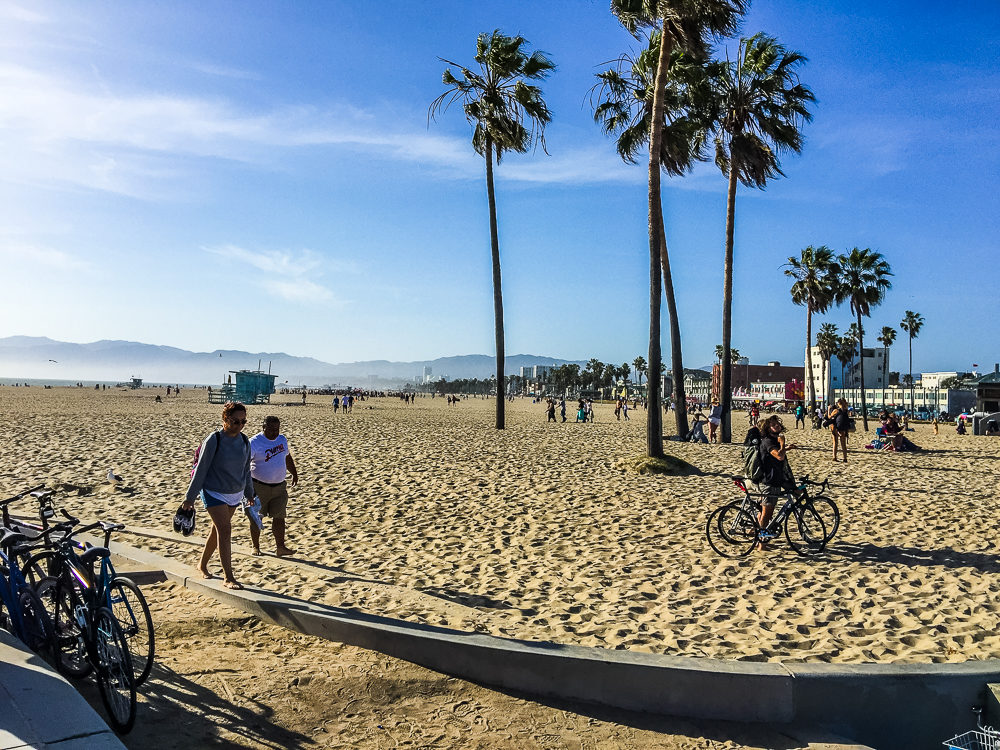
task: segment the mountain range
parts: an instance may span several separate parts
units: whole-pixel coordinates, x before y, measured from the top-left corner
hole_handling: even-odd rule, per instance
[[[298,357],[279,352],[250,352],[231,350],[215,350],[211,352],[193,352],[173,347],[117,340],[104,340],[83,344],[56,341],[45,337],[12,336],[0,339],[0,377],[11,378],[121,382],[137,376],[150,383],[220,384],[231,370],[262,368],[278,375],[278,384],[320,386],[328,384],[389,387],[414,382],[422,376],[425,367],[431,368],[431,379],[489,378],[495,371],[495,357],[487,355],[468,355],[445,357],[424,361],[398,362],[379,360],[332,364],[309,357]],[[505,357],[505,373],[518,374],[519,368],[536,365],[555,366],[570,363],[584,367],[586,363],[541,356],[520,354]]]

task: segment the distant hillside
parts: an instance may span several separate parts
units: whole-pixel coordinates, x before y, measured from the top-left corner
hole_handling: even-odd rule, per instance
[[[133,376],[142,377],[146,382],[220,384],[230,370],[262,368],[278,374],[278,384],[305,385],[343,384],[366,385],[373,381],[382,386],[410,383],[423,374],[423,367],[430,367],[433,379],[488,378],[495,370],[495,358],[487,355],[469,355],[446,357],[426,361],[396,362],[380,360],[333,364],[308,357],[298,357],[279,352],[249,352],[230,350],[217,350],[210,352],[192,352],[178,348],[115,340],[105,340],[84,344],[61,342],[42,337],[14,336],[0,339],[0,377],[76,380],[123,381]],[[535,365],[558,366],[568,361],[535,355],[512,355],[505,358],[505,371],[516,375],[520,368]]]

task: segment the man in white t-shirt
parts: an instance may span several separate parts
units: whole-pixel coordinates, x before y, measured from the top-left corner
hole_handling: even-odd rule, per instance
[[[296,467],[289,450],[288,440],[280,432],[280,419],[275,416],[266,416],[261,431],[250,440],[251,458],[251,474],[255,492],[261,503],[260,517],[269,516],[272,520],[272,531],[275,538],[277,556],[295,555],[295,550],[288,548],[285,543],[286,517],[288,499],[286,473],[292,476],[291,486],[295,486],[298,480]],[[259,544],[260,529],[251,521],[250,526],[254,555],[261,555]]]

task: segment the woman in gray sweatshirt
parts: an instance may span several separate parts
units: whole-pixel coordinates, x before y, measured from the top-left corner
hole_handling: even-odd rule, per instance
[[[214,524],[205,544],[199,567],[204,578],[214,578],[208,568],[208,564],[217,547],[224,574],[224,587],[241,590],[242,586],[234,577],[231,562],[231,517],[244,498],[252,501],[254,493],[250,471],[250,450],[248,438],[241,433],[247,421],[246,407],[241,402],[228,402],[222,408],[223,429],[212,433],[201,444],[197,462],[184,502],[184,508],[192,508],[199,498]]]

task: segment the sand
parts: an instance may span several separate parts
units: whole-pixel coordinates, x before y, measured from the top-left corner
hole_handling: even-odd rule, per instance
[[[909,436],[924,453],[896,454],[861,450],[862,432],[851,435],[850,464],[831,462],[828,432],[792,430],[791,463],[797,474],[829,479],[843,515],[839,536],[822,556],[803,559],[783,545],[743,560],[723,560],[710,549],[704,535],[705,518],[714,507],[738,497],[728,475],[739,472],[739,447],[667,443],[667,449],[702,471],[686,477],[640,476],[621,471],[618,462],[644,452],[644,411],[633,412],[631,422],[615,421],[611,406],[598,405],[595,424],[547,424],[543,405],[525,399],[509,404],[507,431],[492,428],[493,401],[470,399],[450,408],[443,399],[422,398],[409,407],[395,398],[358,402],[352,414],[334,414],[327,397],[311,396],[306,406],[251,406],[251,426],[272,411],[281,418],[299,469],[300,483],[292,492],[288,542],[302,553],[294,561],[236,555],[235,570],[244,583],[332,604],[414,621],[523,638],[661,653],[761,661],[940,662],[1000,657],[997,461],[1000,441],[919,426]],[[193,448],[219,421],[220,406],[208,404],[205,392],[190,390],[155,404],[156,390],[108,391],[1,387],[0,412],[7,430],[0,490],[13,492],[40,480],[61,489],[60,500],[84,517],[103,517],[165,532],[187,485]],[[200,548],[183,541],[128,535],[123,540],[195,564]],[[112,466],[126,481],[114,488],[103,479]],[[240,524],[235,541],[247,546],[249,532]],[[745,431],[746,415],[735,416],[735,434]],[[274,547],[265,531],[264,551]]]

